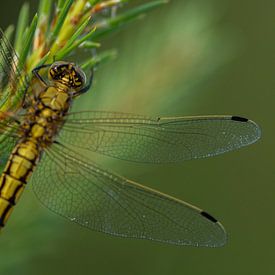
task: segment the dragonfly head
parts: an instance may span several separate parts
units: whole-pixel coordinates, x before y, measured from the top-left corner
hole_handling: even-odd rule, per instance
[[[61,84],[65,85],[69,88],[73,89],[77,91],[83,88],[86,82],[86,76],[84,72],[78,67],[73,63],[69,62],[57,61],[59,62],[54,62],[49,69],[48,74],[49,79],[57,84]]]

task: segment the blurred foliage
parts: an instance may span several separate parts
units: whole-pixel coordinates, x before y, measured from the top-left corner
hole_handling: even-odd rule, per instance
[[[134,26],[143,31],[126,33],[119,39],[126,41],[119,52],[122,56],[104,70],[104,77],[108,76],[108,81],[104,81],[100,74],[96,79],[96,93],[93,97],[93,107],[114,110],[122,110],[130,112],[134,109],[147,114],[159,112],[166,114],[171,114],[171,107],[180,100],[186,109],[192,104],[189,100],[183,101],[182,99],[192,95],[199,90],[199,86],[209,77],[231,58],[236,46],[231,40],[229,33],[223,35],[223,30],[217,26],[219,19],[219,13],[215,13],[212,6],[208,3],[202,3],[190,2],[182,3],[173,1],[170,5],[170,14],[167,17],[164,6],[159,13],[159,20],[149,19]],[[82,97],[80,106],[84,109],[90,108],[91,102]]]
[[[87,230],[63,220],[48,211],[38,204],[32,193],[26,190],[7,227],[1,234],[0,244],[1,274],[159,274],[262,274],[274,274],[273,251],[275,246],[274,235],[275,224],[272,215],[274,209],[274,166],[275,158],[271,151],[273,147],[274,126],[269,112],[274,108],[274,66],[273,62],[274,58],[274,2],[267,1],[267,5],[263,7],[259,1],[206,1],[192,1],[172,0],[169,4],[161,7],[143,21],[134,22],[127,28],[118,33],[114,32],[101,42],[103,51],[117,47],[119,55],[117,59],[98,69],[95,75],[95,82],[91,92],[78,100],[74,107],[78,109],[99,109],[125,111],[144,114],[183,114],[231,113],[242,114],[254,119],[263,127],[264,138],[261,143],[246,150],[207,160],[200,160],[179,165],[146,168],[141,165],[129,165],[119,161],[112,162],[112,169],[143,183],[151,182],[151,186],[203,207],[219,217],[229,231],[229,242],[227,246],[217,250],[181,248],[144,241],[114,238]],[[241,40],[244,48],[236,54],[236,40]],[[4,11],[13,10],[12,3],[5,3]],[[224,4],[224,10],[218,8]]]

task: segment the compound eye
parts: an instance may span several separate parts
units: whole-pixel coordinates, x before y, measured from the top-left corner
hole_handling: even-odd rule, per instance
[[[74,63],[72,63],[59,61],[52,64],[48,72],[49,78],[53,80],[58,82],[62,82],[72,88],[76,89],[80,89],[85,85],[86,81],[86,76],[82,69],[74,65]]]
[[[49,70],[49,74],[52,79],[55,80],[60,80],[66,75],[66,71],[68,64],[64,62],[56,62],[52,64]]]
[[[83,71],[79,68],[76,68],[74,71],[73,82],[74,82],[73,84],[75,88],[78,88],[83,87],[86,82],[86,76]]]

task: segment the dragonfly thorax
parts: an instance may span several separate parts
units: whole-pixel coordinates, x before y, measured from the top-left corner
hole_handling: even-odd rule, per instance
[[[53,63],[49,69],[48,73],[48,77],[50,81],[52,81],[55,86],[60,89],[64,90],[65,87],[70,90],[73,90],[73,92],[76,92],[83,88],[86,82],[86,77],[84,72],[78,67],[73,63],[67,62],[60,61]]]

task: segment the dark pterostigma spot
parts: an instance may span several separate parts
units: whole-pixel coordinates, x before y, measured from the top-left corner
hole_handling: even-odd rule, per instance
[[[249,120],[247,119],[242,117],[236,116],[232,116],[232,118],[231,119],[235,121],[243,122],[247,122]]]
[[[206,212],[202,211],[201,214],[203,216],[213,222],[215,223],[218,221],[216,219]]]

